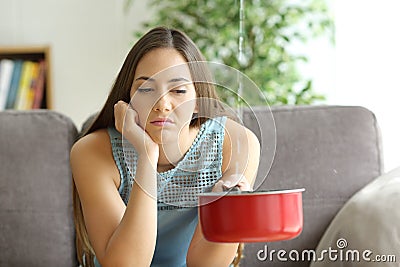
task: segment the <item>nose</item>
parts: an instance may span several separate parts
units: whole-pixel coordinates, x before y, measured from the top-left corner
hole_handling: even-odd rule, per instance
[[[166,94],[161,95],[154,105],[153,110],[156,111],[167,112],[172,110],[172,105],[171,100],[168,94],[169,93],[164,93]]]

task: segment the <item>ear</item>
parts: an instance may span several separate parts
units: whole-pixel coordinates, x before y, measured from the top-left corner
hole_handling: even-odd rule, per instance
[[[199,113],[198,102],[197,100],[195,106],[193,113]]]

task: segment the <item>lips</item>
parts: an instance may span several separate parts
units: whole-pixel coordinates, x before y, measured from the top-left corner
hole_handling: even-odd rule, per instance
[[[157,118],[150,122],[152,125],[159,126],[164,126],[168,124],[172,124],[174,122],[170,119],[166,118]]]

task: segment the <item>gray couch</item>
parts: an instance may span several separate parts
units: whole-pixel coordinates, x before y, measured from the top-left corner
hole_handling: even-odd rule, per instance
[[[303,195],[304,229],[300,236],[292,240],[269,243],[259,243],[245,244],[245,255],[240,266],[309,266],[309,261],[281,261],[275,257],[265,257],[273,250],[296,250],[315,249],[319,241],[335,215],[351,196],[382,173],[381,141],[377,124],[374,114],[362,107],[326,106],[284,106],[272,108],[276,127],[277,141],[276,154],[269,174],[259,189],[267,189],[306,188]],[[0,112],[0,266],[76,266],[72,212],[71,183],[71,174],[69,164],[69,151],[78,133],[77,128],[68,117],[53,111],[40,110],[27,112],[9,111]],[[251,112],[244,112],[244,121],[247,126],[256,131],[258,126]],[[254,108],[256,117],[262,121],[266,117],[268,110],[264,108]],[[262,157],[260,165],[260,173],[265,173],[268,166]],[[267,135],[263,135],[265,143],[270,140]]]
[[[74,231],[71,194],[72,182],[69,161],[69,151],[77,135],[77,129],[70,119],[63,115],[50,111],[41,110],[25,112],[11,111],[0,112],[0,267],[17,266],[63,266],[67,267],[76,266],[76,261],[74,245]]]

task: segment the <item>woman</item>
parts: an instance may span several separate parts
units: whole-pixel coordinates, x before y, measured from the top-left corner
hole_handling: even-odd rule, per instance
[[[181,31],[159,27],[148,32],[137,42],[129,53],[118,75],[103,109],[81,139],[76,142],[71,151],[71,163],[74,182],[74,212],[77,235],[77,251],[80,263],[85,266],[228,266],[235,257],[239,244],[212,243],[204,239],[198,220],[196,204],[197,194],[208,190],[219,191],[237,185],[243,190],[248,190],[255,179],[259,157],[259,144],[255,135],[243,126],[224,116],[219,116],[223,110],[213,87],[201,54],[192,41]]]

